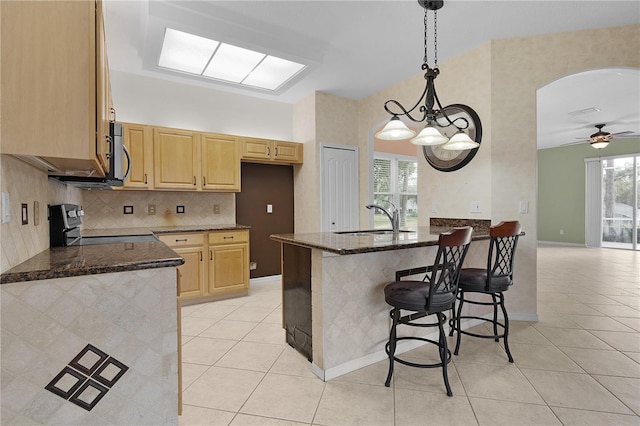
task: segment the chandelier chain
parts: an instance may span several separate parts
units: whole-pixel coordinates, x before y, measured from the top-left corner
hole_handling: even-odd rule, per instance
[[[438,68],[438,59],[437,38],[437,10],[435,10],[434,13],[434,68]]]
[[[428,42],[428,21],[427,10],[425,7],[424,24],[424,56],[423,63],[427,65],[428,65],[428,48],[427,50]]]

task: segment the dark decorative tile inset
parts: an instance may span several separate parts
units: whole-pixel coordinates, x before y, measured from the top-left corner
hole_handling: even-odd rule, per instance
[[[45,389],[89,411],[97,404],[124,374],[129,367],[89,343],[51,382],[46,385]]]

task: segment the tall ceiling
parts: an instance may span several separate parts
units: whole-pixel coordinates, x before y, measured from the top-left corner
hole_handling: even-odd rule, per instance
[[[111,70],[163,79],[286,103],[295,103],[316,90],[353,99],[361,99],[420,72],[423,54],[424,11],[415,0],[364,1],[213,1],[107,0],[105,4],[108,55]],[[476,1],[448,0],[438,14],[438,60],[442,62],[489,40],[635,24],[640,24],[640,4],[637,0],[623,1]],[[539,114],[538,133],[539,149],[574,142],[592,133],[590,126],[599,122],[612,124],[604,129],[611,132],[630,131],[640,134],[640,85],[637,71],[615,70],[578,78],[567,84],[549,84],[542,93],[545,114]],[[156,66],[164,32],[167,27],[260,51],[307,64],[307,69],[277,92],[243,89],[224,83],[164,71]],[[602,111],[577,117],[567,113],[594,107]],[[585,93],[591,94],[580,102],[565,102]]]

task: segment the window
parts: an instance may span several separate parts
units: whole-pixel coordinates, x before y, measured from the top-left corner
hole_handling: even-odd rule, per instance
[[[415,158],[410,157],[394,156],[376,153],[374,159],[373,173],[374,195],[373,203],[387,208],[390,201],[399,209],[400,227],[404,229],[410,228],[417,229],[417,162]],[[374,210],[374,228],[390,228],[390,223],[388,218],[382,211]]]

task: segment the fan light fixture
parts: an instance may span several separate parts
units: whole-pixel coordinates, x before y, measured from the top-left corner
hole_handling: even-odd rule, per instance
[[[603,131],[602,129],[606,124],[599,124],[595,126],[599,131],[595,133],[590,136],[590,143],[592,147],[598,149],[602,149],[606,147],[612,139],[612,135],[608,132]]]
[[[375,134],[378,139],[391,140],[401,140],[413,137],[410,142],[416,145],[443,145],[442,149],[455,150],[467,150],[477,148],[480,144],[472,139],[463,131],[469,127],[469,122],[464,118],[460,117],[453,120],[445,114],[436,92],[434,82],[439,73],[437,51],[437,12],[444,4],[444,0],[418,0],[418,3],[425,9],[424,22],[424,58],[421,68],[425,73],[426,87],[415,105],[408,110],[397,101],[392,99],[385,102],[384,108],[392,117],[382,130]],[[434,66],[432,69],[428,62],[428,46],[427,42],[428,26],[428,13],[431,9],[434,13],[433,23],[434,31]],[[400,120],[400,116],[404,116],[416,123],[425,122],[425,127],[416,137],[416,132],[409,128]],[[451,140],[440,132],[437,128],[446,128],[452,125],[456,132]],[[411,114],[417,107],[422,116],[415,117]],[[424,100],[424,105],[419,104]],[[433,108],[437,105],[438,109]]]

